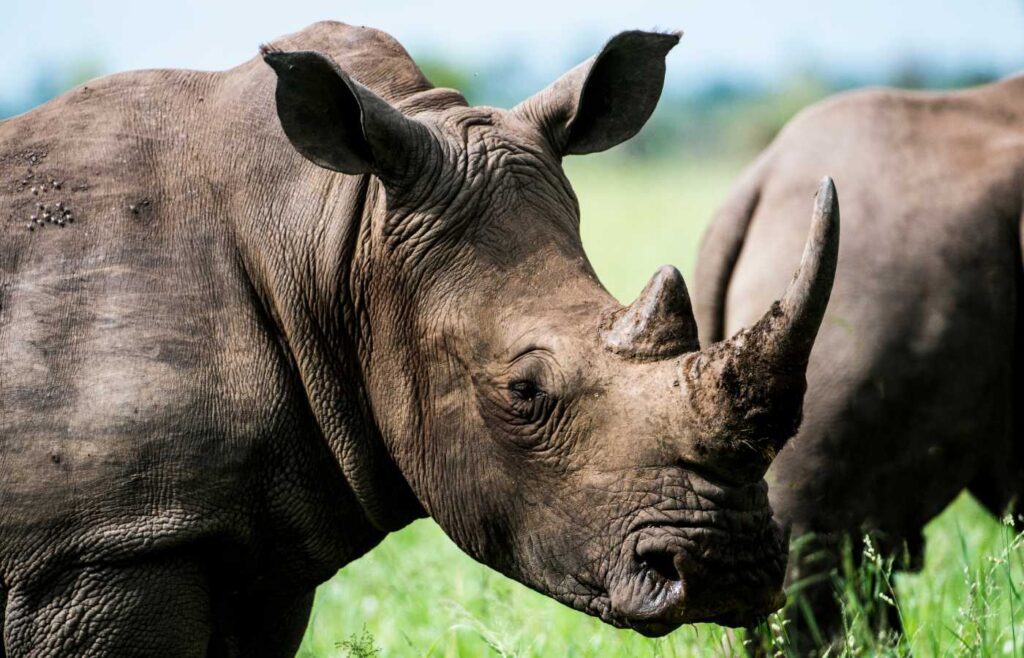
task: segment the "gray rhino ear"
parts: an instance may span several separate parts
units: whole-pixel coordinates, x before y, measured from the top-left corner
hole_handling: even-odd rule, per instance
[[[430,139],[423,125],[407,117],[371,91],[352,79],[326,55],[311,51],[282,52],[264,46],[261,51],[264,60],[277,74],[276,99],[277,113],[285,134],[299,153],[319,166],[347,174],[374,174],[388,182],[406,175],[415,168],[417,158],[429,145]]]
[[[605,150],[634,136],[646,122],[656,107],[664,84],[666,55],[679,41],[681,32],[665,34],[629,30],[613,37],[596,56],[577,66],[550,86],[517,106],[514,111],[539,126],[555,150],[562,155],[591,153]]]

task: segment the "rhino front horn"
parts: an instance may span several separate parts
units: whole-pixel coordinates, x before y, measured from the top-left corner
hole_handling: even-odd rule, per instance
[[[782,298],[755,324],[693,356],[685,366],[691,404],[698,420],[697,430],[709,448],[734,466],[746,468],[751,478],[760,476],[780,449],[799,427],[809,357],[829,300],[837,263],[839,243],[839,209],[836,191],[832,179],[826,176],[818,187],[809,235],[797,273]]]
[[[769,343],[764,347],[780,365],[805,367],[827,307],[834,279],[838,259],[840,215],[836,190],[831,177],[825,177],[820,183],[816,196],[810,231],[798,270],[781,301],[771,309],[762,321],[771,325],[768,331]]]
[[[684,281],[677,268],[667,265],[660,268],[633,303],[616,314],[603,335],[607,348],[617,353],[631,357],[664,358],[699,349],[696,324],[689,295]]]

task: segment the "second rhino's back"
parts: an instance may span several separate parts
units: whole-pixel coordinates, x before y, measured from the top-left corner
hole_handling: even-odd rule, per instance
[[[973,90],[948,94],[875,90],[848,94],[811,108],[788,125],[757,166],[757,200],[724,300],[726,335],[756,319],[758,311],[784,288],[799,258],[807,228],[805,216],[815,181],[827,173],[835,179],[843,211],[839,265],[829,307],[812,355],[803,427],[775,464],[773,504],[784,515],[801,519],[823,513],[822,528],[865,519],[897,536],[934,515],[995,455],[1004,454],[1011,425],[1017,283],[1020,277],[1019,225],[1024,174],[1024,77]],[[914,482],[919,494],[902,506],[884,503],[904,498],[907,482]]]
[[[744,303],[727,305],[726,323],[731,330],[757,318],[742,311],[751,295],[770,298],[785,288],[790,270],[798,263],[807,226],[805,207],[818,179],[827,174],[836,181],[842,210],[843,233],[835,301],[858,297],[875,306],[881,303],[875,292],[936,294],[938,280],[957,279],[964,271],[977,271],[982,277],[1001,276],[1017,264],[1008,250],[1016,239],[1024,169],[1024,81],[1024,76],[974,90],[949,94],[905,92],[881,89],[844,94],[808,109],[789,123],[755,167],[757,201],[743,237],[743,249],[729,283],[728,296]],[[988,264],[999,269],[999,275],[987,272]],[[946,293],[962,288],[953,281]]]

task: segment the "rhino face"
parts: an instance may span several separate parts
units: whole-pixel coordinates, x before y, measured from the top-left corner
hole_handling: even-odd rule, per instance
[[[798,427],[807,359],[829,295],[837,250],[838,210],[830,180],[822,184],[805,259],[789,291],[756,325],[701,352],[686,286],[675,268],[661,268],[634,304],[623,308],[601,287],[580,245],[578,206],[560,163],[563,155],[603,150],[635,134],[653,111],[663,83],[664,58],[678,36],[632,32],[613,38],[600,54],[511,111],[467,107],[442,89],[394,108],[315,53],[264,53],[278,75],[277,104],[283,128],[299,152],[320,165],[350,174],[371,174],[357,260],[352,266],[365,389],[388,450],[428,513],[470,555],[552,597],[618,626],[657,636],[687,622],[747,623],[780,607],[786,543],[768,504],[763,476],[772,458]]]

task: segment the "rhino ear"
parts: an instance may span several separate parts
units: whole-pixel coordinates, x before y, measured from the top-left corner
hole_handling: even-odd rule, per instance
[[[650,117],[661,95],[666,70],[665,56],[680,40],[681,32],[666,34],[628,30],[613,37],[596,56],[577,66],[550,86],[517,106],[514,111],[540,127],[555,150],[562,155],[591,153],[605,150],[635,136]]]
[[[299,153],[319,166],[347,174],[375,174],[387,183],[407,175],[416,167],[417,157],[431,144],[425,126],[407,117],[371,91],[352,79],[324,54],[311,51],[283,52],[264,47],[260,49],[264,60],[277,74],[276,103],[278,116],[285,134]]]

